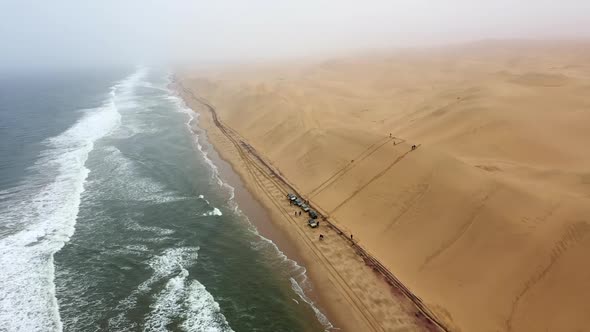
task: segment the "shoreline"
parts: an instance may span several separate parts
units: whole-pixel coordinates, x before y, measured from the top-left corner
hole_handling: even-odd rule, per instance
[[[232,187],[235,201],[239,210],[255,228],[258,234],[265,240],[272,242],[276,247],[279,254],[283,254],[288,259],[304,269],[305,276],[311,280],[311,289],[302,289],[302,285],[295,281],[299,290],[292,289],[298,295],[300,290],[305,298],[301,298],[314,312],[320,324],[324,326],[326,331],[334,329],[347,331],[346,324],[341,321],[336,313],[325,300],[321,292],[317,291],[315,278],[310,275],[306,258],[302,255],[285,229],[277,226],[271,216],[272,212],[249,188],[243,177],[238,171],[230,160],[226,159],[222,153],[212,141],[210,133],[211,127],[203,125],[203,113],[201,109],[189,104],[180,91],[177,90],[179,96],[187,106],[190,112],[196,113],[192,122],[189,126],[194,133],[199,136],[203,151],[212,162],[223,182]],[[318,312],[324,319],[318,318]]]
[[[296,250],[298,256],[302,258],[301,262],[306,269],[321,308],[325,309],[328,319],[341,329],[347,331],[379,331],[404,327],[409,330],[437,331],[441,329],[426,317],[421,309],[407,297],[403,290],[387,281],[374,265],[359,251],[360,247],[343,238],[340,231],[329,224],[320,228],[325,237],[320,243],[315,232],[306,226],[303,219],[297,220],[292,215],[293,211],[282,194],[274,197],[268,188],[263,188],[261,181],[252,171],[252,161],[244,159],[244,151],[232,142],[227,132],[222,132],[212,113],[201,100],[183,86],[182,81],[177,78],[174,83],[179,94],[189,108],[200,114],[198,126],[206,133],[209,142],[222,160],[229,164],[233,170],[240,178],[249,192],[267,211],[274,226],[281,231]]]

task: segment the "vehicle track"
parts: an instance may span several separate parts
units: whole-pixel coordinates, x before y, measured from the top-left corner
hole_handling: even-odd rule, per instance
[[[188,96],[208,109],[216,126],[233,145],[244,163],[248,172],[257,186],[290,223],[294,224],[295,229],[318,260],[322,261],[333,282],[339,285],[344,292],[343,295],[352,308],[362,316],[369,327],[374,331],[384,331],[384,327],[374,322],[378,322],[374,315],[365,305],[327,257],[323,254],[312,240],[298,225],[300,221],[295,219],[283,205],[287,193],[290,192],[302,197],[292,184],[291,184],[262,158],[260,154],[239,135],[235,130],[221,122],[214,108],[205,99],[195,96],[193,92],[183,86],[180,82],[176,81],[177,86]],[[450,331],[439,320],[436,316],[421,300],[408,289],[388,270],[378,260],[373,257],[361,246],[354,242],[349,240],[347,235],[337,225],[333,223],[321,213],[322,209],[315,204],[309,206],[316,210],[325,223],[346,241],[350,242],[357,253],[369,267],[381,274],[388,283],[403,294],[414,304],[419,313],[415,314],[417,318],[423,317],[429,328],[440,331]],[[383,173],[393,166],[393,164],[386,169]]]
[[[316,195],[316,191],[321,190],[323,186],[327,184],[328,186],[332,183],[329,183],[332,179],[340,174],[340,173],[345,171],[353,166],[354,166],[354,161],[359,160],[359,158],[363,158],[364,155],[372,149],[378,144],[379,144],[375,151],[380,147],[386,143],[388,138],[382,138],[377,141],[369,146],[353,159],[349,162],[343,167],[338,170],[328,178],[310,191],[307,194],[308,197],[313,197]],[[370,155],[371,153],[367,154]]]
[[[405,140],[401,139],[399,141],[395,141],[397,138],[386,137],[383,143],[379,144],[383,139],[378,140],[378,141],[370,146],[362,152],[354,159],[323,182],[307,194],[310,198],[315,197],[336,182],[356,166],[379,150],[382,147],[386,144],[391,141],[395,142],[396,144],[400,144],[405,142]]]
[[[399,162],[407,155],[414,150],[408,150],[396,159],[388,166],[383,170],[374,176],[367,182],[359,188],[352,192],[353,193],[329,212],[330,216],[331,215],[357,195],[368,186],[386,173],[394,166]]]

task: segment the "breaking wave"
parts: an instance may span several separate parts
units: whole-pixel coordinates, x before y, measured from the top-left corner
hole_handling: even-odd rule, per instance
[[[89,171],[85,164],[97,141],[113,132],[120,124],[121,116],[118,109],[119,99],[133,89],[135,85],[146,72],[140,68],[135,73],[113,86],[104,103],[99,107],[81,110],[84,114],[74,125],[59,135],[44,141],[46,148],[41,154],[31,170],[32,175],[17,187],[3,193],[0,208],[3,220],[14,231],[0,240],[0,273],[0,326],[9,331],[61,331],[62,327],[55,291],[53,255],[63,247],[73,234],[82,194]]]
[[[230,332],[232,330],[227,321],[221,312],[219,305],[201,283],[194,279],[189,279],[189,273],[187,269],[195,265],[198,257],[198,247],[179,247],[165,250],[161,255],[155,256],[145,263],[152,269],[152,273],[148,279],[142,283],[126,298],[120,302],[116,309],[120,314],[108,321],[112,329],[119,331],[135,331],[138,327],[126,319],[126,313],[137,305],[138,298],[151,292],[156,284],[165,282],[164,288],[154,296],[155,300],[150,307],[150,311],[145,318],[144,331],[168,331],[167,326],[173,321],[181,321],[180,328],[184,331],[190,332],[195,331]]]

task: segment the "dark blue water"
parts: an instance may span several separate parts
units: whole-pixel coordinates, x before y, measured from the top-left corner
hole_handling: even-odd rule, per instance
[[[0,83],[0,308],[0,331],[321,331],[331,326],[301,291],[310,288],[303,268],[283,255],[272,242],[260,236],[233,198],[233,188],[225,183],[203,149],[207,143],[197,129],[195,116],[169,88],[169,76],[167,72],[142,68],[128,71],[69,73],[53,73],[5,78]]]

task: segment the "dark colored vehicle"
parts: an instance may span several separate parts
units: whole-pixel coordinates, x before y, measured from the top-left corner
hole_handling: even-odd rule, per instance
[[[295,203],[296,205],[301,207],[304,203],[303,202],[301,199],[297,198],[295,201]]]
[[[318,224],[316,220],[314,219],[309,219],[308,221],[308,225],[312,228],[314,228],[318,227]]]
[[[313,210],[309,210],[308,215],[309,213],[309,215],[312,219],[316,219],[318,218],[318,214]]]

